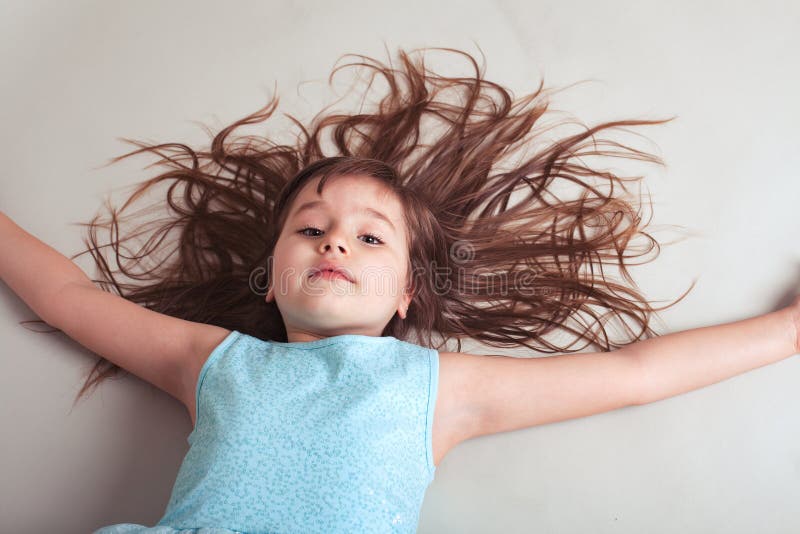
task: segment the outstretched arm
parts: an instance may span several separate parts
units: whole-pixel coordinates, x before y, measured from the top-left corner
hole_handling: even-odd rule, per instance
[[[793,305],[779,310],[743,320],[683,331],[641,341],[630,346],[641,361],[642,379],[642,404],[656,401],[716,383],[736,375],[782,360],[799,352],[798,343],[798,324],[800,316],[800,299],[796,299]]]
[[[153,311],[95,286],[76,264],[14,223],[9,217],[0,212],[0,278],[44,320],[90,350],[163,390],[184,403],[192,416],[197,375],[210,347],[220,342],[229,331],[215,326],[192,322]]]
[[[481,356],[462,353],[442,353],[443,361],[459,362],[450,365],[455,381],[461,384],[454,398],[456,428],[452,430],[455,443],[477,436],[514,430],[552,422],[591,415],[629,406],[645,404],[710,385],[745,372],[786,358],[798,352],[798,324],[800,320],[800,297],[790,307],[748,319],[673,333],[633,343],[615,351],[528,358],[497,356]]]
[[[67,284],[75,282],[91,282],[80,268],[57,251],[23,229],[4,213],[0,211],[0,280],[4,281],[39,317],[46,318],[48,309],[54,301],[54,295]]]

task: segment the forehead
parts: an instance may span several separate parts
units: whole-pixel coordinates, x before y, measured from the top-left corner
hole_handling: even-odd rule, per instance
[[[321,194],[323,198],[336,196],[366,198],[397,201],[390,188],[379,179],[371,176],[357,175],[338,175],[327,178]],[[297,197],[307,199],[318,198],[316,188],[323,177],[314,177],[303,186]]]
[[[342,175],[327,178],[321,193],[317,194],[317,186],[322,177],[316,177],[305,184],[292,203],[289,218],[304,209],[321,210],[328,208],[338,209],[345,213],[363,212],[370,216],[385,217],[396,229],[400,229],[403,209],[400,201],[392,191],[378,179],[370,176],[362,176]]]

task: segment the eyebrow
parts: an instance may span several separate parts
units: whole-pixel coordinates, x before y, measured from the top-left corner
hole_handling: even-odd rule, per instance
[[[393,231],[397,231],[391,220],[381,212],[369,207],[362,207],[355,212],[358,214],[367,214],[385,222],[391,227]],[[295,216],[303,211],[326,205],[326,202],[319,200],[314,200],[314,201],[310,201],[303,204],[296,209],[292,215]]]

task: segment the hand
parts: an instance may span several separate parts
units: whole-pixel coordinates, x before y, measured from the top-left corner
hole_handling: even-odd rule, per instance
[[[800,295],[797,295],[790,306],[791,310],[792,309],[794,321],[795,333],[795,353],[800,353]]]

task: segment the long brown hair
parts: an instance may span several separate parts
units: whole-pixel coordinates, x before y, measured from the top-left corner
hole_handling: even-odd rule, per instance
[[[657,334],[649,325],[652,314],[678,303],[695,285],[670,305],[654,309],[639,292],[627,269],[631,259],[660,252],[659,242],[646,232],[637,200],[630,197],[626,182],[638,182],[642,176],[622,177],[607,169],[594,170],[581,158],[600,157],[629,159],[664,165],[659,157],[609,139],[596,139],[596,134],[633,126],[658,125],[672,120],[620,120],[587,127],[575,121],[552,125],[579,124],[581,130],[546,143],[547,128],[539,128],[550,102],[542,82],[534,92],[516,99],[505,87],[483,78],[484,70],[468,52],[439,48],[471,62],[474,76],[442,77],[424,66],[424,55],[399,51],[399,69],[362,55],[346,54],[357,60],[334,68],[329,79],[346,66],[364,69],[371,75],[358,113],[318,113],[308,127],[286,114],[300,131],[294,146],[282,145],[264,136],[242,135],[229,139],[238,128],[262,123],[276,112],[278,97],[214,135],[208,151],[194,150],[182,143],[147,144],[124,138],[138,149],[110,160],[110,164],[141,152],[155,153],[169,170],[142,183],[118,211],[108,204],[110,219],[80,223],[88,228],[87,249],[71,258],[90,252],[101,272],[100,287],[160,313],[235,330],[266,340],[286,341],[286,331],[276,304],[263,299],[271,276],[271,256],[292,199],[312,177],[329,176],[348,174],[377,177],[389,186],[402,202],[410,242],[409,259],[415,290],[405,321],[394,316],[382,334],[440,349],[453,338],[459,351],[464,337],[497,347],[525,346],[542,353],[577,352],[589,345],[604,352]],[[161,182],[171,182],[163,200],[130,215],[143,215],[168,206],[170,214],[124,233],[119,225],[132,217],[120,215],[149,189]],[[101,357],[87,377],[76,401],[92,386],[117,373],[119,367]],[[390,88],[374,109],[363,110],[374,80],[380,74]],[[610,339],[605,324],[615,316],[628,334],[619,340]],[[580,192],[574,200],[558,198],[557,178]],[[150,236],[134,255],[124,244],[141,235]],[[113,248],[118,270],[111,269],[100,248]],[[607,279],[604,269],[617,267],[627,283]],[[577,336],[572,342],[558,343],[549,334],[559,332]],[[106,229],[112,234],[109,244],[98,245],[97,229]],[[521,150],[534,150],[511,165],[507,161]],[[113,272],[130,277],[138,283],[121,283]],[[171,231],[178,232],[175,241],[165,241]],[[332,148],[322,146],[329,132]],[[588,343],[573,348],[579,338]]]

